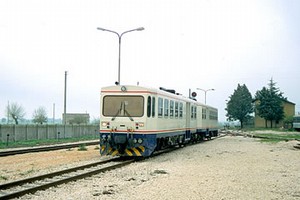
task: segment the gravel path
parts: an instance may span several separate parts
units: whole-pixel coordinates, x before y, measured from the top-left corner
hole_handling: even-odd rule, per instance
[[[251,199],[300,199],[300,151],[294,148],[295,142],[283,142],[275,144],[261,143],[258,139],[226,136],[215,140],[183,148],[167,154],[129,165],[123,168],[103,174],[96,175],[89,178],[39,192],[33,195],[26,195],[21,199],[107,199],[142,199],[146,200],[161,199]]]

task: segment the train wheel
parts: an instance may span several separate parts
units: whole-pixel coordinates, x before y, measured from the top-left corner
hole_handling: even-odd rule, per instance
[[[184,136],[180,136],[178,139],[179,147],[184,147],[185,141],[185,137]]]

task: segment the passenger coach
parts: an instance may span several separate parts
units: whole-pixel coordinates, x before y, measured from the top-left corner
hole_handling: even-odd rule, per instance
[[[158,89],[154,89],[137,86],[118,86],[103,87],[101,91],[100,110],[100,151],[101,155],[138,156],[150,156],[154,151],[174,145],[182,145],[189,142],[193,142],[217,135],[218,112],[217,109],[200,103],[191,99],[175,94],[175,90],[167,90],[162,88]]]

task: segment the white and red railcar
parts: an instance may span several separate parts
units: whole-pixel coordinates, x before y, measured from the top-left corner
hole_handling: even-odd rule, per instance
[[[174,90],[156,89],[138,86],[123,86],[117,85],[102,88],[101,92],[100,109],[100,151],[101,155],[138,156],[149,156],[155,151],[173,145],[182,145],[189,142],[194,142],[205,138],[209,138],[218,134],[218,110],[210,106],[202,104],[192,99],[176,94]]]

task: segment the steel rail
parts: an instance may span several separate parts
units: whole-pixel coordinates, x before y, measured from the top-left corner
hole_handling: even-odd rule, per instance
[[[0,199],[7,199],[14,198],[22,196],[26,194],[33,193],[39,190],[44,190],[50,187],[55,186],[73,181],[87,177],[92,175],[122,167],[132,163],[136,161],[134,159],[125,161],[105,167],[101,168],[94,169],[84,172],[76,174],[68,174],[76,171],[101,165],[111,162],[121,161],[120,158],[114,158],[112,159],[98,162],[73,168],[52,173],[34,177],[26,179],[0,185],[0,189],[7,189],[15,187],[19,187],[21,185],[22,189],[11,192],[0,191]],[[40,183],[36,183],[36,181],[40,181],[52,178],[46,182]],[[32,187],[24,188],[26,184],[34,184]],[[67,176],[65,175],[62,177],[63,174],[67,174]]]
[[[95,141],[91,142],[87,142],[70,144],[66,144],[49,146],[28,148],[24,149],[12,150],[4,151],[0,151],[0,157],[9,156],[13,155],[29,153],[40,152],[57,150],[66,149],[72,148],[79,147],[82,145],[87,145],[85,146],[94,145],[98,145],[99,143],[99,141]]]
[[[106,167],[94,169],[89,171],[73,175],[68,175],[66,178],[66,174],[93,167],[111,162],[122,161],[120,157],[111,159],[97,162],[89,164],[68,169],[39,176],[29,178],[12,182],[7,183],[0,185],[0,200],[14,198],[22,196],[26,194],[33,193],[40,190],[44,190],[50,187],[55,186],[73,181],[80,179],[103,172],[111,170],[122,167],[137,161],[141,161],[145,159],[144,157],[138,159],[133,159],[125,161]],[[182,148],[176,146],[172,146],[174,147],[164,149],[156,152],[152,156],[148,157],[150,158],[157,156],[177,150]],[[2,190],[24,185],[27,184],[35,184],[34,186],[19,190],[11,192],[6,193]],[[36,181],[41,181],[47,179],[51,179],[46,182],[40,183],[36,183]],[[211,139],[216,139],[227,135],[220,135]],[[63,178],[58,178],[63,175]],[[198,142],[194,144],[200,144]],[[193,144],[187,144],[188,146]],[[54,179],[57,177],[58,179]],[[206,140],[209,141],[211,140]]]

